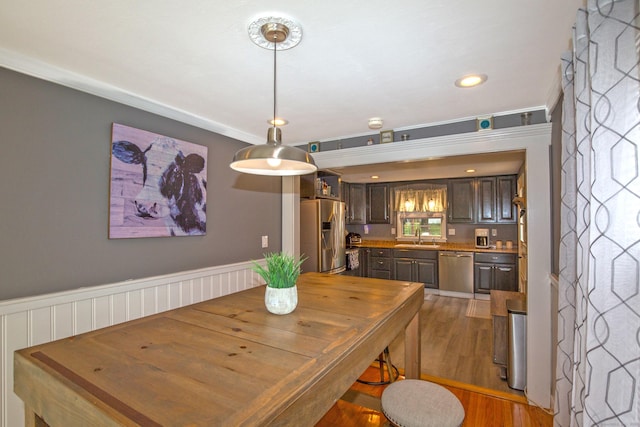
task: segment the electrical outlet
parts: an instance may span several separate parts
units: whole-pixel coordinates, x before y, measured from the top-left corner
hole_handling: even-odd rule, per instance
[[[448,229],[448,233],[450,236],[454,236],[456,233],[456,232],[455,228],[450,228]]]
[[[264,236],[262,236],[262,248],[267,248],[268,246],[268,236],[266,235]]]
[[[369,232],[369,227],[368,225],[364,225],[364,234],[368,234]]]
[[[496,237],[497,235],[497,229],[491,229],[491,233],[492,237]]]
[[[396,230],[395,228],[391,228],[391,234],[394,235],[396,234]]]

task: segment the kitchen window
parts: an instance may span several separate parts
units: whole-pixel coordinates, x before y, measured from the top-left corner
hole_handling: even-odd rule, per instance
[[[401,241],[446,242],[446,185],[434,184],[424,184],[420,185],[409,185],[396,188],[394,192],[395,208],[397,215],[397,226],[396,239]]]
[[[424,242],[446,242],[446,215],[442,212],[397,212],[397,240],[406,241],[416,241],[420,240]]]

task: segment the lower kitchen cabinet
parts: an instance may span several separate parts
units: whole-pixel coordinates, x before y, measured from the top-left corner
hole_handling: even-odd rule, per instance
[[[516,254],[510,254],[482,253],[476,253],[474,265],[474,284],[475,292],[480,293],[490,293],[491,290],[510,291],[518,291],[518,281],[516,263]]]
[[[432,250],[413,250],[395,249],[393,255],[393,276],[395,280],[411,281],[424,283],[426,288],[438,288],[438,251]]]
[[[368,248],[357,248],[358,254],[358,267],[354,269],[348,269],[343,272],[342,275],[352,276],[359,277],[367,277],[368,271],[368,261],[370,249]],[[348,252],[353,249],[347,249]],[[349,264],[347,261],[347,267]]]
[[[368,267],[368,273],[367,277],[375,278],[388,279],[392,279],[392,253],[391,249],[383,248],[369,248]]]

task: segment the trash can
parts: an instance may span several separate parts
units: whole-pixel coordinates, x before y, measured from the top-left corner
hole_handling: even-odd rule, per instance
[[[507,381],[510,388],[520,390],[524,390],[526,386],[526,331],[527,321],[526,302],[522,300],[507,300],[506,304],[508,315],[508,343],[507,366]]]

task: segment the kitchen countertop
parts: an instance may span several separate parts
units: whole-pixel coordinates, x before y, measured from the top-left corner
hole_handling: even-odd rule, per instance
[[[411,242],[403,242],[399,243],[394,240],[363,240],[361,244],[355,247],[383,248],[396,249],[436,250],[449,251],[462,251],[482,253],[495,253],[518,254],[517,244],[511,250],[504,247],[500,249],[489,248],[487,249],[481,248],[476,248],[472,243],[468,244],[460,243],[436,243],[437,247],[434,248],[429,242],[423,243],[419,246],[409,248],[405,247],[397,247],[396,244],[409,243]]]

